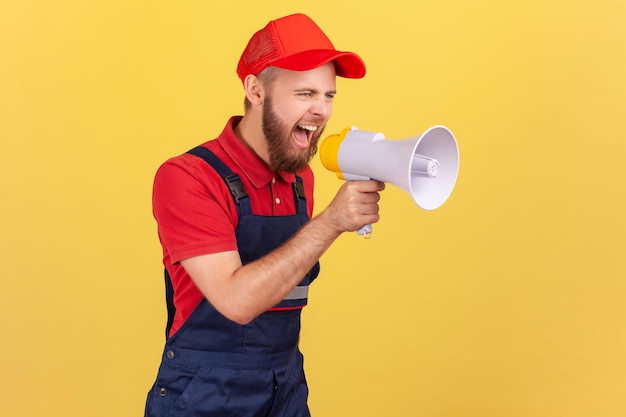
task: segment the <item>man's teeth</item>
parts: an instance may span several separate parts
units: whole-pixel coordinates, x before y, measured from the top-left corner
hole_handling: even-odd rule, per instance
[[[317,126],[307,125],[299,125],[298,127],[301,129],[313,132],[315,132],[318,128]]]

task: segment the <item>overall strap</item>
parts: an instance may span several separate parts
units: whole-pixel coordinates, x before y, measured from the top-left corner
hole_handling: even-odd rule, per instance
[[[246,214],[252,214],[248,193],[247,193],[239,176],[233,172],[210,150],[202,146],[198,146],[188,151],[187,153],[192,154],[202,159],[210,165],[224,180],[237,206],[239,216]]]
[[[306,199],[303,181],[301,177],[296,175],[296,181],[292,183],[293,190],[296,209],[297,213],[307,214],[307,210]]]
[[[202,146],[198,146],[186,152],[192,154],[202,159],[215,169],[215,170],[224,180],[230,191],[237,206],[239,215],[246,214],[251,214],[251,210],[249,202],[249,197],[243,186],[240,177],[231,170],[210,150]],[[297,213],[307,213],[306,199],[303,181],[302,177],[295,175],[296,181],[292,183],[295,204]],[[241,204],[244,197],[244,204]]]
[[[186,152],[192,154],[202,159],[210,165],[224,180],[236,204],[238,215],[247,214],[252,214],[249,197],[243,186],[240,177],[232,172],[213,152],[202,146],[198,146]],[[168,337],[176,314],[176,309],[174,303],[174,290],[169,272],[165,269],[164,273],[165,285],[165,293],[167,312],[166,337]]]
[[[202,146],[198,146],[186,152],[202,159],[212,167],[224,180],[235,202],[239,216],[252,214],[250,202],[250,198],[244,187],[240,177],[229,168],[210,150]],[[299,308],[306,304],[308,289],[309,278],[306,278],[306,284],[302,283],[289,294],[276,306],[270,310],[279,310]],[[165,269],[164,273],[167,313],[166,338],[168,337],[172,326],[176,311],[174,303],[174,290],[169,272]],[[294,198],[296,209],[296,213],[300,215],[307,215],[307,209],[305,191],[302,177],[296,175],[296,180],[292,184]]]
[[[165,332],[166,339],[169,338],[170,331],[172,327],[176,311],[174,303],[174,291],[172,282],[167,268],[164,269],[165,290],[165,294],[167,313],[167,320]]]

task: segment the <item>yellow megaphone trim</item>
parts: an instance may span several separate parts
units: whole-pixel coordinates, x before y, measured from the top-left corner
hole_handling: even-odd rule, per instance
[[[322,143],[320,149],[320,158],[324,167],[337,174],[338,178],[344,180],[341,170],[338,163],[338,155],[341,144],[346,137],[348,132],[352,129],[346,128],[339,133],[328,136]]]

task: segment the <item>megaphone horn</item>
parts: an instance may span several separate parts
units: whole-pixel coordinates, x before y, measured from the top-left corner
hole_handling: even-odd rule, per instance
[[[340,133],[328,136],[322,143],[320,149],[320,157],[323,165],[331,171],[335,172],[340,179],[349,180],[361,180],[374,179],[397,186],[410,194],[416,204],[424,210],[432,210],[441,206],[449,197],[455,185],[458,173],[459,155],[457,143],[451,131],[443,126],[433,126],[417,137],[398,140],[386,140],[382,133],[363,131],[354,127],[345,129]],[[366,225],[357,232],[367,236],[371,235],[371,225]]]

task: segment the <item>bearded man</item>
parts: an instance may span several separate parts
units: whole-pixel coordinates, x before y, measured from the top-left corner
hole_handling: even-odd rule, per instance
[[[378,199],[384,184],[377,181],[345,182],[330,205],[313,218],[313,173],[308,164],[316,151],[318,141],[331,115],[337,77],[358,78],[365,76],[365,64],[355,53],[336,50],[321,29],[307,15],[295,14],[271,21],[251,38],[240,59],[237,70],[245,92],[245,114],[231,118],[219,137],[167,161],[159,169],[154,180],[153,209],[163,250],[168,311],[165,346],[157,378],[148,395],[145,416],[309,416],[308,391],[303,368],[303,358],[298,346],[301,310],[308,302],[308,288],[319,272],[318,259],[341,234],[378,221]]]

